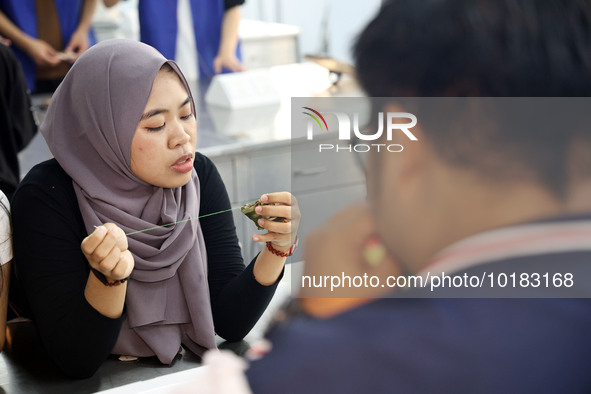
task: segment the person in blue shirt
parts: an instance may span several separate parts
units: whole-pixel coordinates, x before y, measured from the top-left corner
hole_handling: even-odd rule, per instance
[[[140,40],[154,47],[167,58],[175,60],[190,80],[196,77],[203,78],[210,78],[221,72],[238,71],[245,70],[240,61],[238,38],[238,27],[241,16],[240,6],[245,0],[173,0],[169,1],[153,0],[140,0],[138,4],[140,27]]]
[[[53,91],[67,72],[71,63],[96,41],[91,30],[91,20],[98,0],[0,0],[0,34],[11,40],[13,49],[20,61],[30,90],[36,92]]]

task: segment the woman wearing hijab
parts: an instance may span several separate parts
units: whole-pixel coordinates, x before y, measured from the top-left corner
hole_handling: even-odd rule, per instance
[[[21,306],[35,321],[46,349],[64,372],[75,377],[91,376],[110,353],[143,357],[156,355],[162,363],[170,364],[183,345],[198,354],[215,347],[215,333],[228,340],[239,340],[245,336],[265,309],[273,294],[287,255],[291,254],[300,213],[290,193],[272,193],[261,196],[264,201],[277,204],[261,207],[261,215],[286,217],[286,223],[261,221],[269,233],[253,236],[253,240],[267,243],[267,247],[244,269],[231,212],[223,213],[196,220],[200,216],[229,209],[230,203],[219,174],[210,160],[195,151],[196,127],[194,106],[188,85],[175,63],[167,60],[152,47],[131,40],[112,40],[96,44],[78,59],[54,95],[41,130],[55,158],[33,168],[20,185],[13,198],[14,248],[17,256],[16,275],[26,297],[27,305]]]

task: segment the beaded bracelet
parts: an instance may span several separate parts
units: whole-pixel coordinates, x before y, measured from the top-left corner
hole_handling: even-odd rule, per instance
[[[292,255],[296,251],[299,241],[299,240],[296,234],[296,236],[295,241],[287,252],[282,252],[276,249],[272,246],[272,242],[266,242],[267,249],[274,254],[281,257],[288,257]]]
[[[109,281],[104,274],[90,266],[90,269],[98,280],[106,286],[110,287],[117,286],[121,284],[126,282],[129,278],[125,278],[120,280],[113,281]]]

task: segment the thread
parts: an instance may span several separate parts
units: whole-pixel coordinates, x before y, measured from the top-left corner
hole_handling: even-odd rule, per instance
[[[165,224],[156,226],[149,228],[128,233],[124,234],[127,236],[136,234],[149,231],[155,229],[162,227],[166,227],[181,223],[182,223],[215,215],[235,210],[241,208],[241,206],[237,206],[239,207],[236,207],[220,211],[207,214],[199,216],[195,218],[190,218],[175,222]]]
[[[172,225],[190,221],[194,220],[227,212],[242,208],[243,207],[240,206],[236,207],[220,211],[207,214],[199,216],[196,218],[192,218],[179,221],[156,226],[149,228],[132,232],[124,234],[127,236],[140,233],[149,231],[157,228],[170,226]],[[96,224],[94,227],[97,228]]]

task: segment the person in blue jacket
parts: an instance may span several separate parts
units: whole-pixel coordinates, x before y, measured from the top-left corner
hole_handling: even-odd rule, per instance
[[[140,27],[140,40],[154,47],[167,58],[175,60],[189,79],[197,78],[197,68],[199,78],[210,78],[219,72],[240,71],[244,69],[240,61],[238,38],[238,27],[241,16],[240,6],[245,0],[140,0],[138,4]]]
[[[13,49],[21,63],[30,90],[38,92],[53,91],[67,72],[71,63],[95,42],[91,27],[91,20],[98,0],[0,0],[0,34],[11,40]]]

